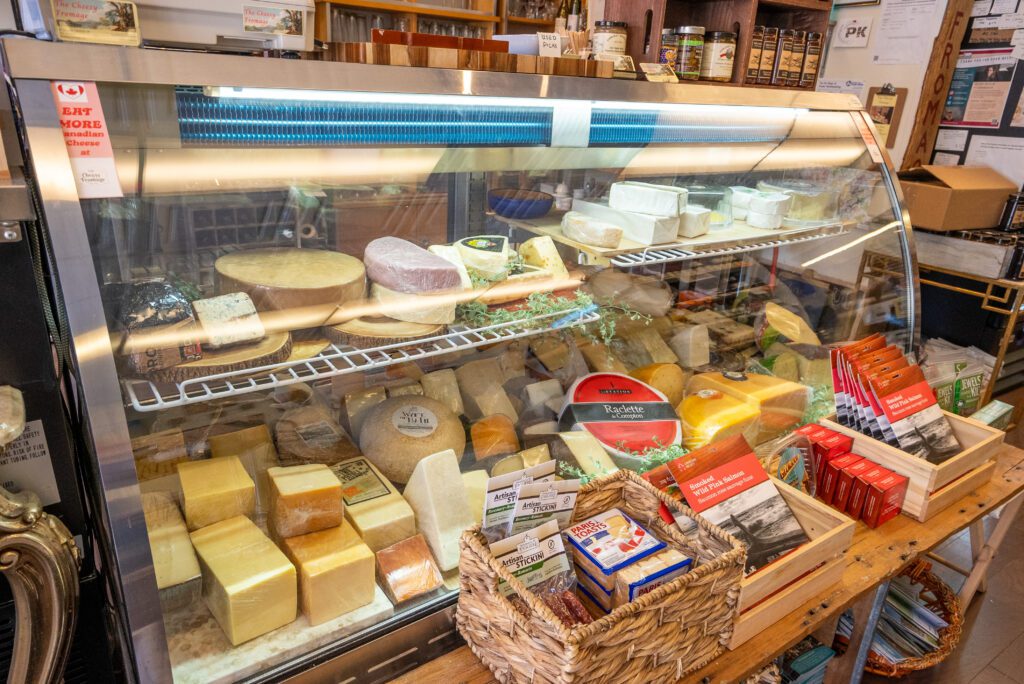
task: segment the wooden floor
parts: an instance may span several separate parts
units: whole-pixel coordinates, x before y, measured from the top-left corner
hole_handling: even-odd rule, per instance
[[[959,646],[943,664],[897,681],[865,674],[863,682],[873,684],[895,681],[917,684],[923,683],[948,684],[1024,684],[1024,511],[1001,546],[990,573],[987,593],[976,596],[965,617],[963,634]],[[957,565],[970,566],[970,545],[965,531],[935,551]],[[964,579],[959,575],[935,563],[935,570],[955,589],[959,589]],[[1024,428],[1019,428],[1007,436],[1008,443],[1024,448]]]

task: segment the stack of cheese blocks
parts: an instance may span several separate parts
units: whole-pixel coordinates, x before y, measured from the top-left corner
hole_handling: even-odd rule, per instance
[[[692,565],[692,560],[653,536],[619,509],[614,508],[571,526],[567,531],[567,537],[571,545],[581,597],[585,605],[595,618],[599,618],[688,572]]]
[[[792,203],[792,196],[786,193],[778,192],[765,192],[742,186],[733,186],[731,198],[734,218],[746,221],[749,226],[765,229],[779,229]]]
[[[563,217],[563,234],[570,238],[592,245],[596,238],[609,232],[589,224],[595,222],[620,228],[622,236],[636,243],[650,245],[676,242],[680,238],[693,238],[707,233],[710,226],[711,211],[705,208],[687,203],[688,193],[686,189],[673,186],[627,181],[612,184],[607,202],[588,200],[574,200],[573,211]],[[602,243],[595,246],[615,246]]]

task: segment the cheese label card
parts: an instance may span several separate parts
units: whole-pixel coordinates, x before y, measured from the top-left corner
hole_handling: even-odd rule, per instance
[[[392,414],[391,419],[394,428],[404,435],[412,437],[425,437],[430,435],[437,429],[438,423],[437,416],[426,407],[416,404],[411,404],[397,410]]]
[[[684,497],[692,509],[736,538],[747,548],[746,574],[751,574],[809,540],[797,520],[754,454],[750,453],[733,461],[710,470],[679,485]]]
[[[573,525],[567,531],[567,538],[577,554],[577,563],[586,570],[594,580],[603,584],[608,581],[606,589],[611,590],[615,579],[607,577],[628,565],[666,548],[665,544],[653,536],[618,508],[614,508]]]
[[[551,519],[556,520],[560,529],[564,529],[569,523],[573,514],[580,485],[580,480],[560,480],[545,482],[534,482],[522,485],[519,489],[509,527],[508,535],[515,535],[535,527]]]
[[[540,526],[502,540],[491,543],[489,547],[497,560],[528,588],[535,591],[545,584],[558,585],[563,577],[572,576],[572,570],[562,540],[557,520],[550,520]],[[508,583],[501,580],[498,585],[499,592],[505,597],[515,592]]]
[[[961,451],[961,447],[948,421],[938,405],[932,390],[918,366],[900,369],[872,381],[872,388],[903,450],[936,464],[944,462]]]
[[[490,541],[504,536],[512,516],[519,490],[523,485],[535,482],[549,482],[554,480],[556,464],[555,460],[549,460],[524,469],[514,471],[488,479],[483,507],[482,532]]]
[[[577,380],[569,389],[559,419],[559,431],[585,430],[595,437],[609,454],[620,456],[642,454],[650,449],[680,444],[683,438],[680,419],[664,394],[644,383],[626,375],[615,373],[592,373]]]
[[[333,467],[332,470],[342,483],[342,493],[345,504],[349,506],[382,497],[387,496],[391,491],[364,458],[344,462]]]

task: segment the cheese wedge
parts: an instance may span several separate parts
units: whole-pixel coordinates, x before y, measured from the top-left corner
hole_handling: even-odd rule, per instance
[[[205,602],[232,645],[238,645],[293,621],[297,611],[297,585],[295,568],[285,555],[246,516],[235,516],[195,531],[190,535],[202,568]]]
[[[142,493],[142,504],[158,589],[163,589],[185,583],[199,576],[200,570],[185,523],[172,495],[165,492]]]
[[[525,263],[545,269],[554,276],[567,278],[569,274],[552,238],[546,235],[532,238],[520,245],[518,252]]]
[[[409,505],[392,484],[365,457],[357,457],[332,466],[331,470],[341,482],[345,517],[372,550],[377,551],[416,534],[414,515]]]
[[[189,529],[194,530],[236,516],[253,516],[255,509],[255,485],[237,457],[231,456],[206,460],[179,463],[177,467],[182,491],[185,519]]]
[[[452,324],[455,320],[456,298],[449,294],[407,294],[394,291],[375,283],[371,287],[371,299],[380,305],[380,315],[404,322],[424,324]]]
[[[454,265],[459,272],[460,280],[463,289],[473,289],[472,281],[469,275],[458,248],[453,245],[432,245],[427,250],[445,259]]]
[[[286,467],[271,468],[267,473],[270,486],[270,527],[278,539],[303,535],[340,525],[343,519],[342,488],[338,479],[325,464],[311,464]]]
[[[462,415],[465,411],[455,372],[453,369],[442,369],[424,375],[420,381],[424,395],[445,404],[456,416]]]
[[[483,470],[476,470],[462,473],[463,484],[467,495],[468,506],[473,517],[474,522],[478,524],[482,522],[482,516],[488,478],[487,472]]]
[[[462,532],[474,523],[455,452],[449,449],[424,458],[417,464],[403,494],[415,513],[417,529],[426,540],[442,572],[457,568],[459,561],[459,538]]]
[[[364,418],[368,411],[382,402],[387,398],[384,386],[379,386],[356,391],[345,395],[345,411],[349,422],[350,434],[358,441]]]
[[[614,249],[618,247],[623,235],[623,229],[616,224],[600,220],[579,212],[569,211],[562,217],[561,228],[563,236],[571,240],[595,247]]]

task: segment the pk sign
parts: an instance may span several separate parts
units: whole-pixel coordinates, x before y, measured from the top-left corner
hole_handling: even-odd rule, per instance
[[[847,19],[839,22],[836,27],[834,33],[835,37],[834,44],[835,47],[849,48],[862,48],[867,46],[870,35],[871,27],[871,19]]]

